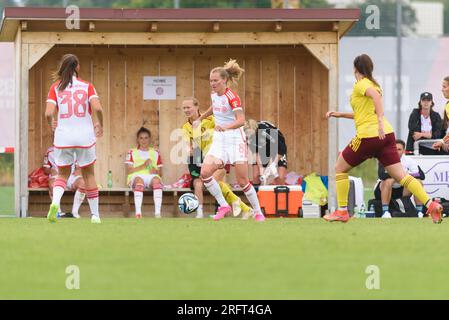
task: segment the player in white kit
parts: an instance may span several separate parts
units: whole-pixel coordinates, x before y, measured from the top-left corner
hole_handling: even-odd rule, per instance
[[[54,143],[55,162],[58,167],[58,175],[53,186],[53,199],[47,217],[50,222],[57,222],[57,212],[60,206],[60,202],[67,184],[67,180],[70,176],[72,164],[77,161],[80,167],[85,182],[88,201],[92,216],[91,223],[100,223],[98,190],[94,174],[94,164],[96,160],[95,146],[97,137],[102,137],[103,117],[102,108],[96,91],[92,84],[78,78],[80,67],[78,58],[72,54],[67,54],[62,57],[56,76],[57,80],[51,87],[48,95],[45,115],[50,125],[55,132]],[[93,124],[92,113],[94,113],[99,123]]]
[[[194,122],[192,126],[197,127],[203,119],[213,114],[215,118],[215,128],[212,145],[206,155],[201,170],[201,177],[205,186],[216,199],[220,206],[213,220],[220,220],[230,213],[233,209],[227,204],[219,185],[213,176],[214,172],[227,164],[234,164],[236,178],[238,182],[254,210],[254,217],[256,221],[264,221],[265,218],[261,211],[256,192],[248,178],[247,144],[243,126],[245,122],[245,114],[239,96],[235,92],[226,86],[229,81],[236,83],[244,71],[235,60],[229,60],[224,67],[217,67],[213,69],[210,74],[210,85],[213,92],[211,95],[211,107]]]

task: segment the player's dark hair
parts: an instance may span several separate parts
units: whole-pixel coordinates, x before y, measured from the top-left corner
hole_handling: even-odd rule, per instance
[[[418,106],[420,113],[422,108],[421,101],[421,99],[418,103]],[[432,102],[430,110],[432,113],[433,109],[433,108],[435,104],[432,99]]]
[[[406,145],[404,141],[400,139],[396,139],[396,144],[401,144],[405,150]]]
[[[151,140],[151,134],[150,130],[142,126],[137,132],[136,136],[137,140],[138,141],[139,136],[142,134],[148,134],[148,135]],[[138,148],[140,148],[140,147],[139,143],[137,142]]]
[[[73,54],[65,54],[62,58],[60,62],[58,67],[58,71],[54,73],[53,77],[55,81],[58,80],[61,82],[58,85],[58,90],[62,91],[66,89],[69,84],[72,84],[72,79],[75,74],[78,78],[78,73],[76,70],[79,64],[78,57]]]
[[[449,76],[446,76],[443,80],[447,82],[449,85]]]
[[[142,126],[137,132],[136,136],[137,138],[141,135],[139,134],[146,133],[147,133],[150,138],[151,138],[151,134],[150,130]]]
[[[358,72],[371,81],[377,86],[380,87],[378,83],[373,77],[372,73],[374,68],[372,60],[368,55],[364,54],[357,56],[354,60],[354,67]]]

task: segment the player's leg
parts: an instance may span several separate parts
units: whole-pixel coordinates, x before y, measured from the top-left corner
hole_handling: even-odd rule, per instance
[[[199,178],[195,178],[192,182],[192,188],[194,192],[194,193],[198,199],[199,203],[199,206],[198,206],[196,218],[202,218],[204,217],[203,208],[203,184],[202,180],[198,177]]]
[[[248,178],[248,166],[247,162],[235,162],[234,166],[235,168],[235,173],[237,182],[241,187],[244,193],[251,205],[254,210],[254,218],[258,221],[264,221],[265,219],[262,213],[256,191],[250,182]]]
[[[336,191],[337,197],[338,209],[330,214],[323,217],[326,220],[330,222],[336,221],[347,222],[349,219],[349,215],[347,207],[348,206],[349,184],[349,177],[348,173],[352,167],[343,157],[341,153],[338,158],[335,166],[336,180]]]
[[[51,222],[57,221],[57,216],[60,211],[60,202],[65,190],[68,178],[70,174],[70,165],[58,167],[58,174],[54,182],[52,189],[52,202],[49,211],[47,215],[47,219]]]
[[[57,176],[50,176],[48,183],[49,187],[48,191],[51,202],[53,201],[53,189],[56,177]],[[57,213],[58,216],[61,216],[61,207],[59,207]]]
[[[135,217],[137,218],[141,218],[142,216],[142,206],[143,200],[144,182],[142,178],[143,177],[137,176],[130,181],[130,184],[132,187],[134,197],[135,213]]]
[[[387,179],[380,182],[381,199],[382,207],[382,218],[391,218],[391,215],[389,211],[389,204],[391,200],[392,194],[392,188],[395,181],[392,177]]]
[[[218,183],[213,175],[219,168],[223,167],[223,161],[212,155],[207,155],[205,159],[201,168],[201,178],[205,186],[211,194],[217,201],[220,206],[218,209],[217,214],[213,217],[221,218],[230,213],[232,209],[227,203],[225,199]]]
[[[285,185],[286,183],[285,181],[287,173],[287,155],[285,154],[283,155],[278,155],[279,159],[277,166],[278,176],[274,181],[275,184],[280,185]]]
[[[221,191],[227,203],[232,206],[232,211],[234,216],[238,216],[241,212],[240,199],[238,196],[233,193],[230,187],[225,181],[226,173],[227,169],[218,169],[213,175],[216,181],[218,181]]]
[[[72,215],[76,218],[80,218],[79,211],[79,209],[81,205],[85,198],[86,193],[85,188],[85,184],[84,180],[82,176],[78,176],[74,182],[73,185],[72,190],[76,190],[74,196],[73,204],[72,209]]]
[[[194,191],[194,193],[198,199],[199,202],[199,206],[198,206],[196,218],[202,218],[204,217],[203,208],[203,200],[204,202],[203,193],[203,183],[200,177],[201,167],[197,165],[194,163],[189,163],[188,166],[189,172],[192,178],[191,184],[190,185],[190,189]]]
[[[57,214],[59,210],[60,206],[60,202],[65,190],[67,183],[68,177],[70,176],[71,166],[74,161],[74,149],[61,149],[55,148],[54,152],[56,164],[58,167],[58,174],[55,180],[52,191],[53,195],[52,203],[49,210],[47,215],[47,219],[51,222],[57,222]]]
[[[254,184],[259,185],[261,184],[260,177],[261,174],[259,166],[257,164],[253,164],[252,166],[252,170],[253,180]]]
[[[423,204],[415,195],[414,198],[415,203],[416,207],[416,210],[419,217],[422,217],[423,215]],[[404,197],[408,197],[412,196],[411,192],[408,189],[404,188],[403,191],[403,195]],[[421,183],[419,184],[423,185],[422,181],[420,179],[416,179]]]
[[[76,157],[81,170],[85,185],[86,194],[91,212],[91,223],[101,223],[99,212],[99,194],[94,172],[94,166],[96,159],[95,146],[87,149],[76,149]]]
[[[401,184],[405,188],[409,190],[416,198],[428,208],[427,213],[431,216],[434,223],[442,223],[442,216],[441,218],[442,211],[442,206],[437,202],[433,201],[428,195],[421,184],[417,179],[406,173],[400,162],[385,167],[388,174]]]
[[[161,179],[157,176],[156,176],[151,179],[151,180],[150,184],[153,191],[153,197],[155,209],[155,217],[157,218],[161,218],[161,212],[162,200],[163,192],[162,187],[162,183]]]

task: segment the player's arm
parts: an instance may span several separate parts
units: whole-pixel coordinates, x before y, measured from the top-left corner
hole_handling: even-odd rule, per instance
[[[101,137],[103,134],[103,112],[102,107],[100,101],[98,97],[92,97],[89,101],[95,116],[98,121],[95,125],[95,132],[97,137]]]
[[[339,118],[354,119],[354,114],[352,113],[346,112],[328,111],[326,114],[326,118],[335,117],[335,118]]]
[[[381,96],[379,92],[375,89],[375,88],[371,87],[367,89],[366,90],[365,95],[373,99],[373,101],[378,122],[379,137],[380,139],[384,139],[385,138],[384,127],[383,119],[384,115],[384,109]]]
[[[199,124],[200,126],[201,121],[210,116],[214,114],[213,113],[212,106],[210,106],[199,118],[192,123],[192,127],[194,128],[198,127]]]
[[[150,161],[148,158],[142,165],[135,167],[134,168],[132,164],[127,164],[126,167],[126,171],[127,175],[143,170],[149,166],[150,162]]]
[[[56,120],[57,114],[56,105],[52,102],[47,102],[46,105],[45,116],[50,127],[52,127],[53,132],[54,131],[56,127]]]

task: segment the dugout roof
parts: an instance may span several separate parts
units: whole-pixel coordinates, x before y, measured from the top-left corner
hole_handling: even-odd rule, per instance
[[[80,8],[80,31],[113,32],[149,32],[153,31],[164,32],[223,32],[250,31],[254,32],[285,31],[334,31],[338,28],[340,38],[346,33],[359,18],[360,14],[359,9],[214,9],[207,8],[183,9],[115,9],[93,8]],[[0,33],[0,41],[14,41],[17,30],[21,22],[27,22],[21,26],[28,31],[50,32],[65,31],[65,20],[70,14],[63,8],[8,7],[4,9]]]

